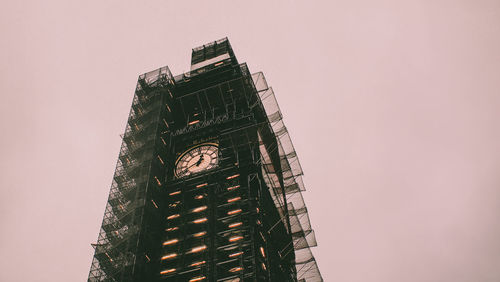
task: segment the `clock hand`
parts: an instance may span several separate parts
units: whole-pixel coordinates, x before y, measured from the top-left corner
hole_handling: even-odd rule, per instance
[[[194,166],[198,166],[197,163],[193,163],[193,164],[186,168],[186,170],[187,170]]]
[[[203,156],[205,155],[201,155],[199,160],[196,162],[196,166],[199,166],[204,159]]]
[[[186,172],[191,168],[194,166],[199,166],[203,160],[203,155],[199,157],[201,158],[195,163],[194,163],[191,165],[185,168],[183,171]]]

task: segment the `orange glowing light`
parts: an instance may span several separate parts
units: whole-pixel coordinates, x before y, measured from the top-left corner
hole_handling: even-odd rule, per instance
[[[235,209],[237,210],[232,210],[227,213],[228,215],[232,215],[242,212],[242,210],[240,209]]]
[[[204,183],[202,184],[196,185],[196,188],[200,188],[208,185],[208,183]]]
[[[170,253],[172,254],[168,254],[162,257],[161,260],[165,260],[170,259],[177,257],[177,253]]]
[[[163,275],[166,274],[171,273],[176,271],[176,269],[166,269],[168,270],[164,270],[159,273]]]
[[[105,254],[112,263],[113,259],[108,255],[110,254],[106,253]]]
[[[151,201],[156,208],[158,208],[158,207],[154,200],[151,200]]]
[[[242,199],[240,198],[242,197],[237,197],[229,199],[226,201],[229,203],[234,202]]]
[[[236,189],[240,187],[240,185],[235,185],[237,186],[232,186],[227,188],[228,192],[229,191]]]
[[[205,222],[209,219],[205,218],[199,218],[201,219],[197,219],[192,222],[197,224],[201,223]]]
[[[162,164],[164,165],[164,162],[160,156],[158,155],[157,157]]]
[[[199,276],[201,277],[196,277],[189,280],[189,282],[193,282],[200,281],[206,279],[206,277],[204,276]]]
[[[241,251],[239,252],[233,253],[228,256],[230,257],[233,258],[231,257],[236,257],[241,255],[244,253]]]
[[[232,236],[234,237],[230,237],[229,240],[231,242],[239,241],[239,240],[243,239],[243,236]]]
[[[200,262],[195,262],[190,265],[191,266],[198,266],[206,263],[206,261],[198,261]]]
[[[207,206],[202,206],[197,208],[196,208],[191,211],[193,212],[200,212],[207,209]]]
[[[243,270],[243,268],[241,267],[235,267],[229,270],[231,272],[237,272]]]
[[[155,175],[154,177],[159,187],[160,185],[161,187],[161,182],[159,180]]]
[[[237,227],[242,225],[242,222],[235,222],[237,223],[233,223],[228,226],[230,228],[232,228]]]
[[[202,251],[206,249],[207,248],[206,245],[201,245],[203,246],[200,246],[192,248],[191,252],[194,253]]]
[[[168,216],[167,219],[169,220],[174,219],[180,217],[180,215],[178,214],[173,214],[175,215]]]
[[[241,174],[236,174],[231,176],[230,176],[226,178],[228,180],[233,179],[239,176]]]
[[[192,235],[195,237],[200,237],[206,234],[208,232],[205,231],[201,231],[203,232],[199,232]]]
[[[176,243],[180,241],[177,239],[173,239],[171,240],[170,240],[163,242],[164,247],[166,245],[171,245]]]

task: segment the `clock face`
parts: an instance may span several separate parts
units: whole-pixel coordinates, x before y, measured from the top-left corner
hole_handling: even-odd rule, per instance
[[[214,143],[204,143],[206,144],[201,144],[189,149],[183,153],[181,155],[176,162],[175,171],[175,175],[178,177],[182,177],[187,176],[192,174],[209,170],[216,167],[218,163],[218,145]]]

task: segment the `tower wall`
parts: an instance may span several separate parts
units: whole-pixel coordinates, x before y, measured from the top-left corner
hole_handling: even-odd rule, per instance
[[[173,77],[167,67],[140,76],[138,82],[111,189],[89,276],[90,281],[323,281],[309,248],[316,244],[301,194],[303,190],[302,173],[271,88],[267,84],[261,73],[251,75],[246,64],[238,64],[227,38],[193,49],[192,57],[192,71]]]

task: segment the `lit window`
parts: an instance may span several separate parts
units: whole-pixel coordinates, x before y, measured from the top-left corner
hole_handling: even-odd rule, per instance
[[[227,188],[228,192],[229,191],[236,189],[240,187],[240,185],[235,185],[237,186],[232,186]]]
[[[262,233],[259,231],[259,234],[264,242],[266,242],[266,240]]]
[[[179,229],[179,227],[172,227],[165,230],[168,232],[174,231]]]
[[[197,120],[193,120],[195,121],[192,121],[187,124],[192,125],[199,123],[201,121]]]
[[[266,270],[266,267],[264,263],[262,263],[262,266],[263,270]]]
[[[208,183],[204,183],[202,184],[196,185],[196,188],[200,188],[208,185]]]
[[[206,249],[207,248],[206,245],[201,245],[203,246],[200,246],[192,248],[191,253],[194,253],[202,251]]]
[[[203,232],[199,232],[192,235],[195,237],[200,237],[206,234],[208,232],[205,231],[201,231]]]
[[[207,206],[202,206],[197,208],[196,208],[191,211],[193,212],[200,212],[207,209]]]
[[[180,217],[180,215],[178,214],[173,214],[175,215],[168,216],[167,219],[169,220],[174,219]]]
[[[163,275],[166,274],[171,273],[176,271],[176,269],[166,269],[168,270],[164,270],[159,273]]]
[[[110,254],[106,253],[105,254],[112,263],[113,259],[108,255]]]
[[[242,199],[240,198],[242,197],[237,197],[229,199],[226,201],[229,203],[234,202]]]
[[[176,239],[171,239],[173,240],[170,240],[163,242],[164,247],[166,245],[170,245],[175,244],[180,240]]]
[[[232,210],[227,213],[229,215],[233,215],[241,212],[243,210],[239,209],[235,209],[237,210]]]
[[[151,200],[151,201],[156,208],[158,208],[158,207],[154,200]]]
[[[233,223],[228,226],[230,228],[232,228],[237,227],[242,225],[242,222],[235,222],[237,223]]]
[[[260,250],[260,251],[263,257],[265,258],[265,254],[264,249],[261,245]]]
[[[161,260],[165,260],[170,259],[177,257],[177,254],[175,253],[170,253],[172,254],[168,254],[162,257]]]
[[[230,176],[225,179],[231,180],[229,179],[233,179],[239,176],[241,174],[236,174],[231,176]]]
[[[161,182],[159,180],[156,176],[154,176],[155,180],[156,180],[158,185],[161,186]]]
[[[195,199],[201,199],[205,196],[201,195],[197,195],[196,197],[195,195]]]
[[[189,282],[193,282],[200,281],[206,279],[206,277],[204,276],[199,276],[201,277],[196,277],[189,280]]]
[[[238,272],[244,269],[241,267],[235,267],[231,269],[228,271],[233,272]]]
[[[181,193],[181,191],[177,191],[169,193],[170,196],[176,195]]]
[[[197,219],[192,222],[197,224],[201,223],[208,221],[207,220],[207,218],[199,218],[201,219]]]
[[[239,241],[239,240],[243,239],[243,236],[232,236],[234,237],[230,237],[229,240],[231,242]]]
[[[231,257],[231,258],[239,256],[243,254],[243,252],[242,251],[234,253],[233,253],[228,256]]]
[[[164,165],[164,163],[162,159],[158,154],[157,156],[160,162]]]
[[[200,262],[195,262],[190,265],[191,266],[197,266],[202,265],[206,263],[206,261],[198,261]]]

